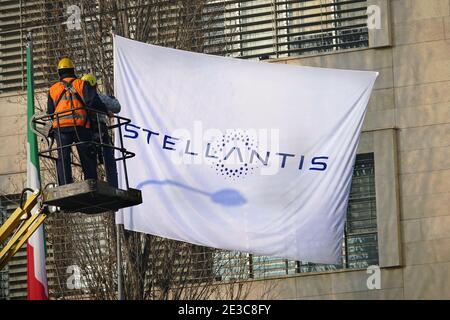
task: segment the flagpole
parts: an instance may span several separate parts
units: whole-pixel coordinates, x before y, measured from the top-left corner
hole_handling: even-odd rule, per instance
[[[31,236],[28,240],[27,245],[27,288],[29,300],[44,300],[48,299],[48,287],[46,271],[46,263],[45,261],[46,253],[44,225],[41,225]],[[40,171],[37,141],[37,135],[32,131],[32,127],[36,125],[30,122],[35,113],[34,96],[33,69],[33,43],[31,31],[27,35],[26,53],[27,79],[27,187],[35,190],[40,188]],[[35,215],[37,208],[35,207],[31,213]]]
[[[124,300],[123,281],[122,259],[121,246],[121,236],[120,238],[121,230],[121,225],[116,223],[116,250],[117,268],[117,272],[118,294],[118,300]],[[113,16],[112,23],[111,34],[113,42],[113,46],[114,44],[114,38],[116,30],[116,20]]]
[[[117,271],[118,291],[118,300],[124,300],[123,285],[122,264],[121,243],[120,233],[121,231],[120,224],[116,224],[116,237],[117,257]]]

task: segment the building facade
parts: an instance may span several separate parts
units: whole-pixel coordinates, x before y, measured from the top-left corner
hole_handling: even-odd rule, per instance
[[[307,66],[377,71],[379,75],[369,105],[360,142],[353,180],[343,252],[343,264],[334,266],[314,265],[304,262],[223,252],[214,259],[217,263],[245,259],[244,267],[236,270],[249,288],[248,298],[299,299],[450,299],[450,55],[450,0],[383,0],[349,1],[326,0],[282,1],[227,1],[207,31],[204,44],[206,52],[253,59],[269,59],[267,62]],[[20,36],[11,31],[0,30],[0,99],[0,176],[0,191],[2,196],[18,194],[23,189],[26,173],[26,105],[23,84],[21,52],[14,49]],[[0,19],[12,19],[11,25],[17,22],[13,1],[0,1]],[[225,281],[235,276],[228,268],[218,280]],[[14,273],[2,273],[3,283],[14,278]],[[45,97],[38,96],[38,103],[45,104]],[[37,74],[38,79],[45,85],[44,76]],[[0,289],[6,292],[8,286],[2,285]],[[221,1],[211,1],[218,5]]]
[[[373,152],[374,156],[379,266],[380,270],[380,284],[379,289],[366,283],[371,275],[366,269],[308,274],[271,280],[274,297],[288,299],[450,299],[450,238],[449,217],[450,165],[449,159],[450,115],[450,1],[391,0],[373,2],[381,7],[383,29],[369,30],[369,44],[367,48],[303,57],[292,57],[275,61],[279,63],[308,66],[379,71],[380,75],[376,83],[369,105],[358,153]],[[257,292],[267,287],[267,282],[260,281],[252,291],[257,297]]]

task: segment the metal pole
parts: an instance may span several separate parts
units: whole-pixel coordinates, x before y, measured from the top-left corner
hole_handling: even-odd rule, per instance
[[[124,300],[123,279],[122,262],[121,243],[121,239],[120,235],[122,229],[120,224],[116,224],[116,248],[117,254],[116,259],[117,257],[117,272],[118,294],[118,300]],[[111,33],[113,41],[113,46],[114,44],[114,39],[116,27],[116,21],[113,17]]]
[[[31,31],[28,32],[27,39],[26,55],[27,95],[27,167],[27,180],[26,187],[36,190],[41,188],[41,181],[39,161],[39,154],[37,136],[35,132],[36,125],[32,120],[35,113],[34,94],[33,51],[33,40]],[[34,264],[38,270],[34,270],[33,263],[29,254],[27,254],[27,282],[28,290],[27,300],[47,300],[48,296],[47,287],[48,289],[47,276],[45,269],[46,254],[47,254],[45,229],[43,224],[34,232],[33,239],[29,238],[27,244],[34,242],[34,247],[37,252],[43,251],[41,255],[35,255],[34,258],[38,265]],[[41,266],[44,270],[40,283],[38,287],[34,280],[36,271],[39,272]],[[39,214],[39,210],[36,206],[30,213],[35,216]]]
[[[121,233],[121,226],[120,224],[116,224],[116,238],[117,258],[117,272],[118,292],[118,300],[124,300],[123,284],[122,263],[121,242],[120,231]]]
[[[120,120],[120,118],[117,118],[118,122],[118,129],[119,133],[120,147],[122,150],[123,163],[124,173],[126,185],[127,191],[129,188],[129,184],[127,168],[126,163],[126,157],[124,152],[123,151],[124,148],[123,143],[123,139],[121,127]]]

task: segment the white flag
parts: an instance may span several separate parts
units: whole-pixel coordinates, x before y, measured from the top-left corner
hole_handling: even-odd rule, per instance
[[[369,72],[302,67],[250,61],[193,53],[146,44],[116,36],[114,44],[114,70],[115,92],[123,108],[121,115],[132,120],[122,131],[125,147],[137,155],[127,163],[130,186],[142,190],[143,201],[141,205],[121,210],[115,219],[127,229],[211,247],[318,263],[339,263],[341,255],[341,248],[354,160],[366,108],[377,73]],[[119,166],[120,185],[124,188],[123,167]]]

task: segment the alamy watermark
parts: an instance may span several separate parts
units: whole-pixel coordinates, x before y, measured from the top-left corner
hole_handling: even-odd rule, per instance
[[[381,271],[379,266],[375,265],[372,265],[367,268],[366,273],[371,275],[367,278],[366,282],[367,288],[370,290],[379,289],[377,290],[381,289]]]
[[[170,132],[165,132],[135,123],[125,124],[123,138],[133,140],[142,148],[156,149],[163,152],[173,164],[198,165],[204,164],[208,166],[225,179],[244,179],[256,173],[262,175],[274,175],[288,168],[312,174],[319,174],[326,171],[333,161],[326,152],[320,152],[320,150],[311,151],[305,147],[301,150],[296,149],[297,146],[284,142],[283,139],[289,141],[289,136],[281,137],[279,128],[205,128],[201,121],[194,121],[191,128],[179,128]],[[162,157],[159,161],[167,161]]]
[[[369,5],[366,10],[367,16],[367,26],[369,30],[379,30],[382,28],[381,25],[381,8],[377,5]]]
[[[84,277],[82,274],[81,268],[77,265],[71,265],[67,267],[66,272],[69,275],[66,282],[67,289],[72,290],[78,290],[82,289],[86,287],[86,282]]]
[[[68,30],[81,30],[81,10],[79,6],[75,5],[69,5],[67,9],[67,14],[69,15],[67,19],[67,20],[62,23],[67,25]]]
[[[67,7],[67,11],[68,16],[67,20],[62,23],[67,25],[68,30],[81,30],[81,8],[76,5],[71,5]],[[377,5],[369,5],[366,10],[367,16],[367,26],[369,30],[377,30],[381,29],[381,8]]]

